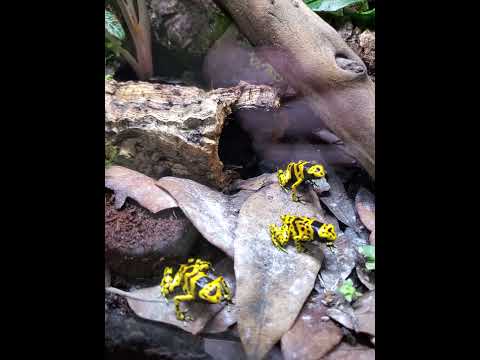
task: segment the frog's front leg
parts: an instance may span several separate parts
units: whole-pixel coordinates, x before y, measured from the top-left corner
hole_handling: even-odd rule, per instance
[[[292,200],[296,202],[300,201],[299,200],[297,193],[297,188],[304,180],[304,178],[303,177],[299,177],[296,182],[291,186],[292,196]]]
[[[294,241],[297,252],[301,253],[305,252],[305,248],[302,243],[303,237],[300,235],[293,237],[293,241]]]
[[[178,295],[174,297],[175,309],[176,316],[178,320],[192,320],[194,319],[190,316],[186,315],[186,311],[182,312],[180,308],[180,303],[183,302],[187,302],[192,301],[196,298],[192,295],[190,294],[186,294],[184,295]]]

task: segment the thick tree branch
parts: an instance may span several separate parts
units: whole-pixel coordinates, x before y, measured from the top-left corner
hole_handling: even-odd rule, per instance
[[[257,49],[258,53],[275,67],[278,72],[294,87],[307,98],[322,121],[343,140],[348,151],[359,160],[374,179],[375,169],[375,93],[373,84],[366,74],[366,67],[360,58],[348,46],[334,29],[313,12],[300,0],[214,0],[223,8],[228,11],[240,29]]]

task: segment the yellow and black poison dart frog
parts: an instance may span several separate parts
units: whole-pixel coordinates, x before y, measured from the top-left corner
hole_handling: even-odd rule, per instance
[[[333,224],[325,224],[316,219],[303,216],[296,216],[288,214],[281,216],[282,224],[280,227],[273,224],[269,225],[272,243],[279,249],[286,252],[284,246],[291,240],[295,241],[295,245],[298,252],[304,252],[305,249],[302,243],[303,242],[318,240],[325,243],[329,248],[334,247],[334,242],[337,236],[336,235]]]
[[[278,180],[281,186],[286,189],[290,188],[292,192],[292,201],[298,201],[298,198],[296,192],[298,186],[304,182],[310,180],[321,178],[326,176],[326,172],[323,166],[319,164],[313,162],[309,162],[301,160],[297,162],[290,162],[285,170],[280,169],[277,173]]]
[[[199,259],[189,258],[186,264],[181,264],[174,276],[173,267],[165,267],[164,274],[161,283],[161,293],[165,298],[174,292],[176,288],[180,288],[184,293],[174,296],[175,311],[178,320],[186,320],[185,313],[180,310],[180,303],[198,300],[215,304],[223,301],[232,302],[232,294],[227,284],[222,276],[216,277],[212,276],[212,266],[210,262]],[[189,321],[193,318],[188,317]]]

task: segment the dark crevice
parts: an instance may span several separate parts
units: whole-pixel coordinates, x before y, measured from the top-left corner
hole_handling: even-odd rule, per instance
[[[228,118],[219,141],[219,157],[224,165],[224,170],[233,170],[239,173],[241,178],[245,179],[260,175],[261,173],[258,164],[258,160],[252,145],[252,141],[248,133],[241,128],[238,121],[232,118]]]

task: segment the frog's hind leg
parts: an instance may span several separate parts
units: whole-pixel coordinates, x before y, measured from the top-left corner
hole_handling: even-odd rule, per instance
[[[270,230],[271,240],[275,247],[282,251],[287,252],[284,248],[283,246],[288,242],[289,234],[288,230],[288,226],[284,225],[280,227],[277,226],[273,224],[272,223],[269,227]]]
[[[161,294],[166,298],[167,296],[170,292],[170,288],[173,281],[173,268],[171,267],[166,267],[164,270],[163,278],[162,278],[160,286],[161,288]]]
[[[186,311],[181,311],[180,307],[180,303],[183,302],[187,302],[192,301],[195,299],[193,295],[187,294],[183,294],[185,295],[178,295],[174,297],[175,310],[176,316],[178,320],[192,320],[194,319],[190,316],[186,315]]]

